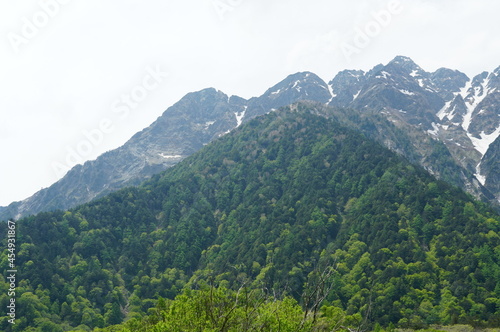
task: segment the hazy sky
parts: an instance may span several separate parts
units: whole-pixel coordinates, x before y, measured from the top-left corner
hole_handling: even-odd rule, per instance
[[[154,0],[86,0],[0,1],[0,146],[2,159],[0,163],[0,205],[23,199],[58,180],[65,168],[85,159],[94,159],[103,152],[120,146],[136,132],[152,123],[163,111],[189,92],[211,87],[247,98],[258,95],[290,74],[300,71],[312,71],[328,82],[342,69],[369,69],[379,63],[386,63],[397,55],[409,56],[426,71],[433,71],[440,67],[459,69],[471,77],[485,70],[491,71],[500,65],[500,26],[498,19],[500,0],[364,0],[348,1],[326,0]]]

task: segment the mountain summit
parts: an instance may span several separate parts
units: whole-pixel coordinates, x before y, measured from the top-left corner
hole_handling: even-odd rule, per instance
[[[500,202],[500,180],[496,170],[497,159],[492,160],[492,156],[498,156],[498,144],[493,144],[500,137],[500,67],[491,73],[484,72],[471,79],[457,70],[441,68],[432,73],[425,71],[408,57],[397,56],[386,65],[378,65],[367,72],[359,70],[343,70],[327,83],[312,72],[303,72],[290,75],[269,89],[261,96],[247,100],[236,96],[229,96],[212,88],[188,94],[167,110],[149,127],[138,133],[122,146],[82,165],[77,165],[55,184],[38,192],[28,199],[0,208],[0,219],[17,218],[42,211],[70,208],[128,185],[138,184],[152,175],[173,165],[190,155],[214,139],[224,135],[248,120],[293,103],[306,100],[316,102],[352,113],[377,114],[381,115],[407,134],[412,132],[409,144],[387,140],[379,135],[380,142],[418,163],[438,177],[463,188],[477,197],[489,201]],[[429,138],[443,145],[438,154],[430,147]],[[360,124],[351,123],[364,133],[369,129]]]

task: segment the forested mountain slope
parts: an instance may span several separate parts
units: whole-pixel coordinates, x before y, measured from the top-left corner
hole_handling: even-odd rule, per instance
[[[6,317],[0,319],[0,330],[20,331],[34,326],[55,330],[79,326],[83,329],[118,324],[129,318],[139,319],[155,304],[158,297],[173,298],[184,288],[194,287],[203,281],[237,289],[243,284],[252,289],[266,289],[301,300],[304,285],[319,267],[327,266],[335,269],[331,291],[323,304],[349,317],[366,317],[368,323],[406,327],[422,327],[434,323],[450,324],[462,322],[482,326],[500,326],[499,216],[460,190],[436,179],[424,170],[358,133],[322,116],[305,104],[299,104],[252,120],[206,146],[202,150],[138,187],[124,189],[72,210],[39,214],[17,221],[18,318],[15,326],[9,324]],[[0,282],[0,305],[6,307],[8,283]],[[1,269],[7,270],[7,256],[4,252]],[[1,240],[6,241],[6,227],[1,227]]]
[[[377,65],[367,72],[359,70],[345,70],[338,73],[328,84],[314,73],[306,72],[292,74],[265,91],[262,95],[248,100],[235,96],[229,96],[218,90],[211,88],[188,94],[167,110],[151,125],[135,135],[121,147],[102,155],[95,160],[76,166],[55,184],[38,192],[28,199],[0,208],[0,219],[18,218],[43,211],[70,208],[124,187],[140,183],[154,174],[164,170],[197,151],[206,144],[230,131],[256,116],[264,114],[299,101],[313,101],[325,105],[350,109],[354,113],[384,118],[398,128],[402,136],[390,141],[383,139],[379,142],[419,164],[439,178],[462,188],[481,200],[496,204],[500,204],[500,177],[496,166],[500,163],[498,159],[498,144],[492,143],[500,138],[500,67],[490,73],[484,72],[471,79],[459,71],[441,68],[432,73],[427,72],[407,57],[397,56],[386,65]],[[374,129],[354,122],[352,127],[364,133]],[[383,134],[386,126],[376,127],[381,121],[373,118],[371,126]],[[408,139],[410,144],[399,145]]]

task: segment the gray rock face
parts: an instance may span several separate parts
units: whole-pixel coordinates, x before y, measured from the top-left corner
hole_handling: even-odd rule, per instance
[[[493,193],[497,193],[500,192],[500,136],[491,144],[487,152],[484,156],[481,163],[480,167],[480,171],[484,179],[486,188]]]
[[[450,100],[454,98],[454,94],[460,92],[461,88],[465,86],[468,81],[470,80],[465,74],[458,71],[445,68],[440,68],[430,75],[430,79],[434,84],[438,90],[440,96],[445,100]]]
[[[475,77],[473,81],[472,86],[468,91],[469,92],[468,97],[466,100],[469,105],[475,106],[472,112],[470,125],[468,129],[472,136],[479,138],[485,135],[490,135],[496,131],[500,125],[500,117],[498,116],[500,113],[500,78],[497,73],[498,71],[490,74],[484,73]]]
[[[250,99],[248,103],[247,113],[245,115],[245,121],[256,116],[265,114],[272,110],[303,100],[317,101],[325,104],[330,100],[331,96],[328,86],[323,80],[313,73],[307,72],[303,72],[290,75],[282,81],[267,90],[262,96]]]
[[[228,132],[238,125],[238,116],[244,115],[244,99],[237,97],[230,98],[225,94],[214,89],[207,89],[197,92],[188,94],[177,103],[168,109],[152,124],[147,128],[136,134],[127,142],[119,148],[103,154],[96,159],[74,167],[60,180],[48,188],[42,190],[24,201],[13,203],[0,212],[0,219],[16,218],[44,211],[70,208],[126,186],[138,184],[152,175],[172,166],[201,148],[212,140]]]
[[[407,57],[399,56],[386,65],[378,65],[367,73],[357,72],[356,81],[344,79],[348,71],[340,72],[332,82],[337,82],[330,105],[359,109],[371,109],[386,115],[390,120],[397,124],[409,124],[420,129],[445,144],[454,157],[454,162],[468,171],[476,174],[476,179],[463,186],[473,192],[475,188],[479,188],[478,182],[489,183],[488,187],[499,200],[500,193],[492,183],[498,180],[491,178],[492,174],[486,175],[485,170],[490,166],[482,165],[482,158],[487,152],[491,143],[500,135],[500,66],[492,73],[484,72],[476,76],[471,80],[464,74],[458,71],[445,68],[441,68],[432,73],[426,72]],[[354,98],[350,99],[354,92]]]
[[[23,201],[0,207],[0,219],[17,218],[42,211],[70,208],[126,186],[136,184],[171,166],[200,149],[211,141],[227,133],[249,119],[297,102],[307,100],[336,108],[336,112],[354,127],[364,132],[393,150],[420,164],[437,176],[460,186],[476,196],[488,200],[494,198],[500,202],[499,150],[500,122],[500,67],[491,73],[484,72],[470,80],[464,73],[442,67],[433,73],[426,72],[408,57],[398,56],[386,65],[378,65],[369,71],[345,70],[338,73],[328,84],[312,72],[294,73],[269,89],[261,96],[248,100],[235,96],[229,96],[212,88],[190,93],[164,112],[153,124],[135,135],[120,148],[106,153],[96,159],[74,167],[58,182]],[[376,119],[381,116],[393,124],[394,130]]]
[[[331,99],[329,105],[333,106],[337,106],[344,107],[354,101],[359,95],[365,82],[366,82],[365,72],[360,70],[345,70],[337,74],[335,78],[329,82],[330,87],[333,94]]]
[[[38,192],[24,201],[15,202],[0,210],[0,220],[5,220],[13,217],[18,218],[43,211],[59,209],[68,209],[129,185],[135,185],[177,163],[200,149],[211,141],[229,132],[248,119],[301,100],[309,100],[327,103],[331,96],[327,84],[313,73],[306,72],[292,75],[268,90],[262,96],[248,100],[235,96],[229,96],[212,88],[188,94],[167,110],[151,125],[135,135],[121,147],[100,156],[95,160],[74,167],[60,180],[51,186]]]

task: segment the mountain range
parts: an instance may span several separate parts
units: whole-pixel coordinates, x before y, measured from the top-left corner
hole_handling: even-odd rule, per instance
[[[5,276],[16,262],[15,326],[9,322],[10,316],[0,317],[0,330],[5,331],[243,331],[392,331],[396,328],[424,329],[436,324],[468,324],[478,327],[499,327],[500,318],[500,215],[458,188],[435,178],[424,169],[367,136],[401,144],[401,151],[414,151],[408,136],[380,113],[366,116],[332,108],[317,102],[299,102],[250,120],[164,171],[154,175],[140,185],[125,188],[66,211],[44,212],[9,223],[16,228],[15,249],[11,249],[9,227],[0,227],[0,241],[5,249],[0,264]],[[7,307],[11,302],[11,279],[3,278],[0,282],[0,306]],[[434,145],[432,137],[427,146],[439,153],[445,145]],[[15,261],[7,254],[15,250]],[[208,91],[208,95],[221,95],[214,91]]]
[[[164,112],[153,124],[136,134],[120,148],[107,152],[96,159],[74,167],[62,179],[25,200],[0,208],[0,220],[18,218],[43,211],[71,208],[129,185],[136,185],[155,174],[170,167],[197,151],[210,142],[228,133],[250,119],[300,101],[309,101],[333,111],[342,123],[361,132],[423,167],[438,178],[460,187],[476,197],[496,205],[500,202],[500,175],[499,171],[500,145],[500,67],[490,73],[484,72],[471,79],[459,71],[443,68],[431,73],[424,70],[407,57],[398,56],[386,65],[379,64],[367,72],[359,70],[343,70],[327,83],[313,73],[303,72],[291,75],[266,91],[263,95],[246,100],[237,96],[229,96],[218,90],[210,88],[188,94]]]

